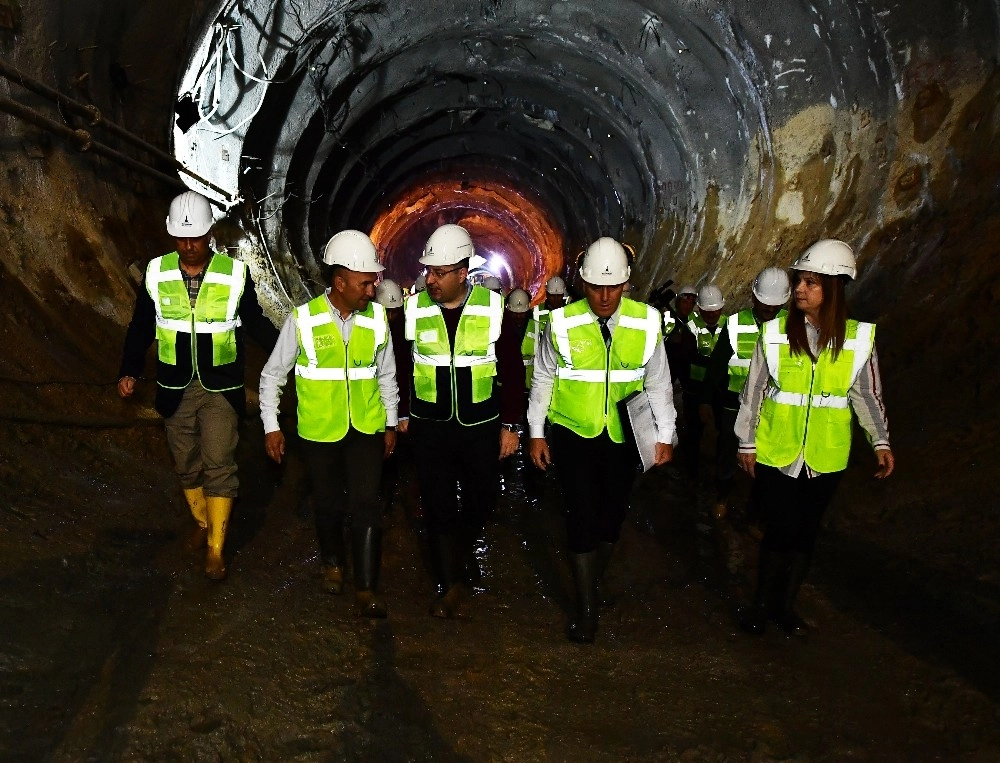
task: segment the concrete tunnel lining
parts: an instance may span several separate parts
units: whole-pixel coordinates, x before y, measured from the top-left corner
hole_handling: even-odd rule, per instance
[[[371,25],[383,37],[351,60],[342,52],[330,87],[384,92],[353,107],[343,133],[326,134],[307,82],[269,87],[264,112],[228,139],[204,133],[198,153],[230,144],[231,163],[206,163],[245,198],[219,226],[219,240],[251,262],[276,321],[310,289],[313,258],[325,235],[347,221],[374,219],[383,197],[446,158],[483,173],[510,167],[506,180],[538,188],[556,222],[579,242],[615,220],[640,250],[640,295],[663,278],[718,279],[734,309],[760,266],[787,263],[813,238],[834,233],[856,245],[863,268],[849,295],[857,317],[875,320],[898,473],[886,485],[872,482],[869,455],[861,441],[826,532],[808,604],[822,631],[794,655],[774,640],[755,648],[728,636],[724,596],[684,564],[699,551],[681,523],[687,504],[639,515],[620,580],[629,586],[607,645],[586,662],[561,643],[550,558],[527,555],[519,544],[539,542],[536,517],[497,529],[488,559],[518,600],[482,611],[446,638],[429,626],[414,536],[402,527],[385,576],[392,595],[391,633],[359,629],[349,612],[311,593],[308,528],[296,522],[290,482],[277,488],[265,466],[254,418],[244,441],[245,508],[256,536],[236,550],[237,573],[224,593],[198,587],[196,565],[179,548],[182,507],[156,418],[146,403],[123,403],[114,393],[118,350],[133,298],[133,273],[148,259],[170,250],[162,219],[174,189],[3,115],[4,184],[0,185],[0,388],[2,601],[5,631],[0,747],[12,757],[86,759],[116,751],[131,759],[365,757],[488,758],[501,748],[524,760],[563,743],[585,758],[997,758],[1000,669],[985,647],[998,631],[1000,533],[995,504],[1000,341],[989,319],[1000,292],[995,203],[1000,167],[997,1],[885,3],[624,3],[613,18],[597,3],[479,3],[428,3],[376,7]],[[0,0],[0,53],[31,75],[94,105],[128,128],[167,149],[183,67],[176,51],[195,50],[222,3],[131,1],[24,4],[24,26],[9,31]],[[436,37],[472,40],[518,38],[536,55],[488,52],[484,63],[456,58],[432,77]],[[613,157],[591,162],[586,116],[623,129]],[[553,76],[562,49],[579,77],[602,77],[600,92],[560,93]],[[4,81],[0,90],[126,151],[128,147]],[[623,68],[650,101],[642,126],[619,107]],[[331,55],[350,3],[337,6],[315,42]],[[528,149],[574,180],[543,183]],[[475,85],[484,64],[504,72],[507,102],[496,79]],[[377,110],[398,102],[404,131]],[[646,14],[663,19],[654,34],[641,35]],[[401,39],[407,13],[416,17],[413,38]],[[468,146],[448,141],[453,119]],[[242,4],[268,24],[265,4]],[[655,538],[644,522],[672,522]],[[267,169],[243,173],[254,155]]]
[[[179,97],[195,97],[207,117],[189,132],[173,131],[178,156],[248,198],[263,199],[264,235],[283,244],[277,257],[311,264],[310,252],[337,228],[370,224],[374,211],[358,199],[392,197],[420,167],[392,160],[417,142],[424,145],[428,162],[490,156],[499,163],[517,161],[525,145],[550,145],[554,129],[576,141],[555,145],[550,153],[567,174],[596,161],[599,169],[565,206],[575,214],[566,235],[574,248],[603,233],[627,237],[637,244],[643,281],[652,284],[684,269],[685,259],[711,239],[737,238],[750,212],[773,207],[773,125],[815,100],[884,117],[896,104],[898,85],[880,17],[870,8],[834,3],[823,9],[791,3],[769,3],[766,9],[704,8],[701,4],[627,3],[611,18],[585,6],[543,2],[475,17],[464,3],[435,4],[436,13],[416,13],[404,4],[346,4],[337,10],[313,6],[297,15],[280,13],[269,3],[219,3],[182,78]],[[494,146],[453,147],[452,125],[484,111],[511,117],[493,143],[510,147],[505,155]],[[308,233],[288,229],[283,208],[308,204]],[[717,188],[721,231],[705,231],[708,188]],[[330,155],[339,160],[319,195],[315,183]],[[290,159],[311,140],[304,161],[289,175]],[[722,261],[735,255],[724,245],[714,252]],[[674,229],[666,242],[656,240],[663,227]],[[321,119],[322,137],[308,127]],[[706,276],[715,276],[721,263],[713,262]],[[442,27],[441,17],[462,22]],[[269,86],[266,71],[279,82]],[[288,215],[301,224],[304,214]]]

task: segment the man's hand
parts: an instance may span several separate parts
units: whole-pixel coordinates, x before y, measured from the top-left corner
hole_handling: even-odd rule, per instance
[[[279,430],[265,434],[265,449],[268,456],[277,463],[280,464],[285,452],[285,439],[283,433]]]
[[[119,381],[117,387],[119,396],[124,399],[129,397],[134,393],[136,382],[136,378],[129,376],[123,376]]]
[[[384,433],[384,458],[390,457],[394,452],[396,444],[396,431],[387,429]]]
[[[891,475],[894,470],[894,457],[891,449],[877,449],[875,453],[878,463],[878,468],[875,474],[876,479],[884,479]]]
[[[519,436],[516,431],[512,431],[505,428],[501,428],[500,435],[500,452],[499,459],[502,460],[510,456],[516,452],[519,442]]]
[[[657,466],[668,463],[672,460],[673,452],[673,448],[672,444],[657,442],[655,445],[655,456],[654,465]]]
[[[549,447],[545,437],[541,438],[531,438],[529,442],[529,456],[533,464],[540,470],[545,471],[551,463],[551,457]]]
[[[405,419],[400,419],[397,424],[396,429],[397,434],[406,434],[408,431],[408,425],[409,419],[407,418]]]
[[[737,454],[738,462],[741,469],[748,473],[750,477],[755,477],[755,471],[756,453],[741,453],[743,452]]]

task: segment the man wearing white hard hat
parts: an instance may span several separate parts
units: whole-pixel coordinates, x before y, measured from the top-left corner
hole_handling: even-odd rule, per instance
[[[393,346],[384,306],[374,301],[376,275],[384,269],[369,237],[358,230],[344,230],[331,237],[325,248],[323,262],[332,268],[328,290],[292,311],[283,325],[279,339],[261,375],[260,402],[267,455],[279,464],[285,456],[286,442],[278,421],[278,405],[282,388],[293,369],[297,400],[297,424],[301,450],[311,483],[324,590],[336,595],[342,593],[345,558],[344,528],[346,515],[353,517],[351,528],[356,610],[359,615],[377,618],[386,617],[386,602],[377,589],[381,564],[381,507],[378,498],[383,460],[393,454],[396,438],[398,394]]]
[[[538,340],[547,324],[549,315],[552,310],[565,306],[566,302],[566,285],[564,279],[559,276],[551,276],[545,284],[545,301],[533,308],[531,317],[528,321],[521,347],[526,369],[525,379],[526,389],[530,390],[533,372],[533,359]]]
[[[875,344],[875,325],[847,318],[846,286],[856,277],[856,260],[849,244],[826,238],[813,244],[792,265],[792,299],[786,316],[765,323],[752,356],[736,423],[740,466],[758,482],[765,530],[760,546],[756,590],[750,605],[741,612],[740,624],[749,634],[760,635],[770,619],[789,635],[806,636],[809,626],[794,610],[799,589],[809,569],[824,513],[849,462],[855,417],[876,454],[878,480],[890,476],[894,470]]]
[[[769,320],[786,316],[788,312],[784,308],[791,296],[790,284],[787,272],[782,268],[770,267],[761,271],[754,280],[751,291],[752,307],[744,309],[729,317],[711,355],[705,381],[706,388],[714,390],[719,402],[714,411],[720,416],[719,437],[717,443],[715,516],[720,519],[726,516],[728,509],[728,497],[737,468],[737,455],[738,443],[733,429],[739,405],[738,397],[745,383],[752,355],[758,340],[761,327]]]
[[[124,344],[118,387],[121,398],[131,397],[142,372],[148,347],[157,340],[156,410],[165,418],[166,437],[188,506],[197,526],[187,545],[193,549],[207,548],[204,573],[213,581],[227,577],[223,550],[229,518],[239,485],[235,456],[239,420],[246,411],[244,332],[269,352],[278,333],[261,309],[250,272],[244,263],[212,250],[213,213],[208,199],[190,190],[173,199],[166,222],[167,233],[175,239],[177,250],[150,261],[145,271],[144,288],[139,290]]]
[[[429,238],[419,262],[425,266],[426,290],[408,298],[405,305],[406,338],[412,343],[413,371],[410,388],[409,420],[400,426],[408,428],[420,473],[424,514],[439,590],[429,609],[432,616],[451,619],[465,596],[465,584],[479,575],[473,548],[495,506],[499,490],[499,461],[515,453],[519,442],[517,427],[523,413],[523,369],[519,349],[520,336],[505,312],[502,295],[468,282],[470,260],[476,251],[467,229],[448,223],[437,228]]]
[[[687,374],[681,374],[683,419],[684,428],[681,449],[688,466],[696,477],[699,471],[700,445],[705,422],[710,408],[717,407],[718,400],[714,390],[707,387],[705,381],[710,358],[727,320],[722,311],[726,301],[716,284],[707,284],[698,289],[697,308],[689,317],[686,327],[693,340],[685,339],[681,344],[687,346]],[[718,416],[713,416],[717,432],[721,423]]]
[[[624,246],[610,237],[598,239],[584,252],[579,270],[585,298],[553,311],[538,347],[528,412],[531,460],[543,472],[555,460],[567,510],[567,531],[577,610],[567,629],[567,638],[578,643],[593,643],[598,624],[598,585],[621,533],[638,456],[626,441],[617,402],[642,389],[648,394],[657,433],[655,463],[663,464],[671,461],[676,428],[670,374],[663,345],[660,313],[648,305],[622,297],[631,270]],[[545,433],[546,418],[551,424],[551,448]]]

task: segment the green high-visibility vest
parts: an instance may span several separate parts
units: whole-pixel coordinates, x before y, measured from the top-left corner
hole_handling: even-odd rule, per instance
[[[665,339],[668,338],[679,325],[674,316],[669,310],[668,310],[663,313],[663,335]]]
[[[728,389],[733,392],[738,393],[742,391],[748,377],[750,362],[760,334],[760,327],[757,322],[752,309],[744,309],[727,322],[729,340],[733,350],[728,366]],[[787,311],[782,309],[776,314],[778,318],[787,316]]]
[[[714,331],[710,330],[700,313],[696,311],[690,317],[687,326],[695,337],[697,352],[692,359],[689,376],[692,381],[699,382],[703,380],[705,376],[709,359],[721,333],[722,328],[727,325],[727,315],[720,315]]]
[[[825,473],[840,471],[846,468],[850,451],[852,431],[852,415],[848,393],[872,353],[875,330],[874,324],[848,320],[844,345],[835,362],[829,349],[824,348],[814,364],[806,354],[792,356],[785,327],[787,318],[781,317],[764,324],[761,337],[769,375],[768,386],[761,408],[756,435],[756,457],[760,463],[781,468],[793,463],[803,451],[806,464],[815,471]]]
[[[246,265],[242,262],[218,253],[214,253],[204,272],[202,282],[193,308],[181,273],[179,253],[175,252],[150,260],[146,271],[145,286],[154,304],[158,360],[165,365],[177,366],[177,334],[190,334],[191,362],[192,372],[190,377],[179,384],[169,385],[159,382],[162,386],[174,389],[184,389],[198,373],[198,359],[195,335],[210,334],[212,339],[212,366],[220,366],[232,363],[237,359],[236,329],[241,323],[237,313],[246,278]],[[243,385],[239,384],[225,389],[237,389]]]
[[[531,389],[535,353],[538,341],[541,336],[548,321],[550,310],[542,305],[538,305],[533,308],[532,315],[528,322],[521,346],[521,353],[525,368],[525,383],[526,389]]]
[[[497,418],[498,408],[493,398],[497,361],[495,343],[499,339],[504,311],[503,299],[499,294],[479,286],[472,286],[457,326],[453,350],[441,309],[425,290],[408,298],[405,305],[405,337],[412,342],[413,362],[413,379],[410,412],[413,417],[447,421],[454,416],[462,424],[471,425]]]
[[[586,300],[580,300],[550,313],[550,332],[557,355],[557,364],[548,415],[550,421],[568,428],[582,437],[592,438],[600,435],[606,428],[613,442],[623,443],[623,433],[616,403],[633,392],[643,389],[646,367],[658,342],[662,341],[661,316],[655,309],[643,303],[624,298],[621,302],[619,315],[610,348],[606,347],[599,325]]]
[[[350,426],[365,435],[385,431],[386,412],[382,402],[377,378],[376,355],[387,343],[388,325],[384,306],[372,301],[364,311],[355,313],[350,339],[346,346],[327,294],[323,294],[296,309],[296,323],[299,351],[295,365],[298,431],[303,439],[319,442],[335,442],[344,438]]]

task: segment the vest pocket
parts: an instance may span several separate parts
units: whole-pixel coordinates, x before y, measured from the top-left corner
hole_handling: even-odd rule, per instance
[[[177,337],[176,331],[156,326],[157,351],[158,361],[166,365],[177,365],[176,351]]]
[[[229,331],[212,334],[213,348],[213,366],[217,367],[235,362],[237,354],[237,349],[235,331]]]
[[[496,362],[488,363],[477,365],[471,367],[472,385],[472,403],[479,403],[488,399],[492,396],[493,386],[493,381],[496,374]]]
[[[436,381],[437,371],[436,367],[421,363],[416,363],[413,370],[414,376],[414,393],[417,399],[430,403],[437,403],[437,386]]]

